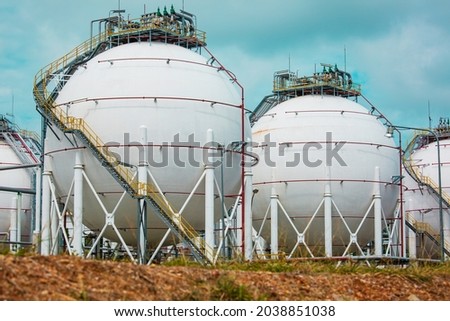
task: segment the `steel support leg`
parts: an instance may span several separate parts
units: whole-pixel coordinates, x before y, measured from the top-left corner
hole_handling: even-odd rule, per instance
[[[409,255],[409,259],[416,259],[417,257],[417,250],[416,237],[416,233],[412,230],[408,228],[407,230],[408,232],[408,241]]]
[[[274,187],[271,190],[270,217],[271,215],[271,259],[274,259],[278,258],[278,196]]]
[[[18,198],[14,197],[11,202],[10,218],[9,237],[9,241],[11,242],[10,246],[10,250],[14,252],[15,250],[16,252],[16,246],[15,242],[19,241],[18,240],[17,237],[18,232],[17,223],[17,199]]]
[[[205,235],[206,255],[210,261],[212,261],[215,253],[211,253],[214,248],[215,244],[214,235],[214,170],[213,161],[209,159],[211,156],[207,150],[205,169],[206,174],[205,177]],[[212,129],[207,129],[207,143],[212,145],[214,138]]]
[[[137,260],[139,264],[146,264],[147,236],[147,202],[142,198],[138,200],[138,214],[137,218],[138,226],[138,256]],[[148,159],[147,146],[148,142],[147,137],[147,126],[140,126],[140,142],[143,147],[143,153],[139,155],[138,179],[139,183],[139,192],[141,196],[146,196],[147,194],[148,174],[147,176],[148,166]]]
[[[83,217],[83,165],[81,152],[77,151],[75,156],[74,177],[74,197],[73,195],[74,203],[74,226],[72,246],[73,246],[73,253],[79,256],[83,256],[83,246],[82,242],[83,224],[82,225]]]
[[[374,248],[374,252],[375,256],[382,256],[383,253],[382,248],[382,209],[381,205],[380,180],[380,171],[379,167],[375,167],[374,190],[374,243],[375,241]]]
[[[252,260],[253,251],[252,253],[253,245],[252,237],[253,233],[252,216],[251,200],[251,196],[253,191],[252,188],[252,179],[253,173],[252,175],[251,167],[247,166],[246,165],[244,174],[245,182],[245,194],[247,199],[245,203],[245,208],[244,210],[245,214],[244,218],[245,238],[244,242],[245,250],[244,256],[245,260]],[[245,164],[241,165],[245,167]]]
[[[331,185],[330,181],[331,177],[330,167],[328,165],[326,168],[326,173],[327,181],[325,185],[324,200],[324,226],[325,248],[325,257],[333,257],[332,250],[333,245],[332,242],[333,235],[332,234],[332,202]]]
[[[50,249],[51,245],[50,238],[51,240],[50,228],[51,200],[50,180],[51,174],[47,169],[44,169],[42,181],[42,204],[41,237],[40,241],[41,255],[50,255]]]

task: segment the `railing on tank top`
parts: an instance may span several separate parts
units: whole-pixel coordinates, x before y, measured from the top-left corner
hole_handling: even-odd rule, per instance
[[[137,32],[151,31],[156,29],[182,36],[181,34],[169,30],[162,26],[156,27],[150,24],[143,24],[136,28],[120,29],[115,32],[106,31],[102,32],[97,35],[92,37],[79,45],[62,57],[57,59],[46,66],[37,73],[34,80],[34,91],[39,90],[38,85],[42,83],[42,88],[45,100],[49,98],[52,91],[45,90],[49,82],[57,75],[75,61],[86,56],[90,52],[94,51],[99,44],[115,37],[122,37]],[[203,43],[206,43],[206,33],[196,28],[194,34],[190,36],[184,36],[185,39],[195,39]]]

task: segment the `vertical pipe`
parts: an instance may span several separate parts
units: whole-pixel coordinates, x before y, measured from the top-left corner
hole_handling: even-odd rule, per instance
[[[79,256],[83,256],[82,236],[83,228],[82,222],[83,218],[83,165],[81,152],[77,151],[75,156],[74,175],[74,218],[73,245],[73,253]]]
[[[374,200],[374,252],[375,256],[382,256],[382,209],[381,204],[380,181],[380,169],[377,165],[375,168],[374,187],[374,195],[373,193]]]
[[[245,234],[244,232],[245,238],[244,246],[245,248],[244,256],[245,260],[252,260],[252,251],[253,247],[252,236],[252,231],[253,227],[252,222],[252,213],[251,202],[247,201],[244,205],[245,207],[244,212],[245,210],[244,222]],[[249,164],[242,164],[245,166],[245,170],[244,174],[245,178],[245,193],[247,196],[252,195],[252,177],[253,175]],[[251,144],[249,144],[249,148],[251,148]]]
[[[206,149],[207,154],[205,158],[205,233],[206,255],[211,261],[215,255],[211,251],[213,250],[215,245],[214,242],[214,170],[213,161],[210,160],[210,150]],[[212,146],[214,138],[212,129],[207,129],[207,144]]]
[[[9,237],[9,241],[11,242],[10,247],[11,252],[16,250],[16,246],[15,242],[17,242],[17,199],[18,198],[14,197],[11,202],[10,218]]]
[[[324,226],[325,248],[325,257],[332,257],[332,205],[331,182],[330,184],[331,175],[330,166],[326,166],[326,176],[327,180],[325,185],[324,198]]]
[[[51,174],[46,165],[43,172],[42,177],[42,207],[41,234],[40,241],[41,255],[50,255],[50,223],[51,199],[50,182],[49,182]]]
[[[142,147],[142,154],[139,155],[138,180],[140,184],[139,193],[141,197],[138,201],[138,264],[145,264],[145,260],[147,244],[147,208],[146,203],[144,198],[147,194],[148,174],[147,176],[148,166],[148,159],[147,146],[148,142],[147,137],[147,127],[143,125],[144,126],[140,126],[140,143]]]
[[[270,205],[271,221],[271,258],[273,259],[277,259],[278,257],[278,196],[274,187],[272,187],[271,192],[271,201]]]

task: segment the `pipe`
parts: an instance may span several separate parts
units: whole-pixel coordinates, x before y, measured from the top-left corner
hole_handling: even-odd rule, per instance
[[[8,170],[12,170],[28,168],[38,167],[42,164],[38,163],[37,163],[35,164],[20,165],[14,166],[10,166],[2,167],[1,166],[0,171]]]
[[[181,19],[182,22],[184,18],[186,20],[188,20],[195,28],[196,26],[196,24],[193,19],[194,15],[190,16],[188,12],[184,11],[180,11],[179,13],[174,13],[174,15]]]
[[[35,190],[34,189],[22,188],[16,188],[12,187],[0,186],[0,191],[16,193],[28,194],[32,194],[32,195],[36,194]]]
[[[350,73],[345,71],[340,70],[336,67],[335,66],[335,71],[342,77],[344,85],[351,85],[352,83],[352,77]],[[343,76],[346,75],[347,77],[347,79]]]

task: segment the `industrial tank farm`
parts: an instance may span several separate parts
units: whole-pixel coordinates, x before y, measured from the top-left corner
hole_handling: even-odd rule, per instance
[[[42,185],[40,252],[45,255],[58,253],[61,249],[82,256],[110,257],[120,252],[141,263],[150,263],[158,256],[168,256],[181,250],[201,262],[214,264],[219,258],[237,258],[326,257],[382,260],[386,257],[402,259],[412,250],[406,248],[406,233],[423,233],[424,223],[436,228],[436,214],[423,216],[424,212],[437,212],[432,200],[436,195],[436,188],[424,178],[436,179],[430,154],[434,154],[432,140],[410,152],[411,160],[403,164],[402,151],[385,131],[394,125],[361,94],[360,87],[347,71],[330,64],[321,64],[324,71],[301,77],[289,70],[275,71],[273,92],[264,98],[248,118],[248,108],[244,104],[244,89],[233,74],[206,48],[206,34],[198,29],[194,14],[172,8],[141,15],[138,19],[124,19],[124,10],[112,10],[109,17],[92,21],[91,32],[97,22],[99,33],[64,56],[45,67],[36,74],[33,91],[38,110],[45,120],[43,131],[45,137]],[[428,186],[429,198],[417,194],[424,184]],[[410,237],[410,248],[416,248],[415,237]],[[114,247],[103,246],[103,239],[114,243]],[[449,235],[447,214],[444,232]],[[371,107],[365,108],[360,99],[364,99]],[[444,180],[445,195],[450,183]],[[440,241],[434,236],[430,241],[435,244]],[[448,174],[443,167],[443,177]]]
[[[355,92],[343,90],[349,87],[351,79],[335,77],[335,84],[328,74],[322,74],[322,81],[312,77],[307,81],[289,74],[289,83],[275,88],[274,92],[284,90],[292,94],[295,90],[298,96],[278,104],[259,117],[253,126],[254,151],[259,157],[259,163],[253,168],[254,180],[253,220],[256,230],[261,229],[263,238],[270,240],[273,229],[277,229],[279,250],[291,255],[322,256],[326,255],[324,217],[327,206],[332,219],[328,227],[332,245],[327,256],[354,255],[364,255],[374,238],[374,215],[371,206],[378,189],[385,219],[392,221],[397,202],[399,188],[392,179],[399,173],[399,153],[392,139],[385,137],[386,129],[370,111],[348,98],[343,98],[344,94],[351,96]],[[270,203],[275,197],[278,201],[278,227],[270,227]],[[279,83],[279,73],[275,78],[275,84]]]

